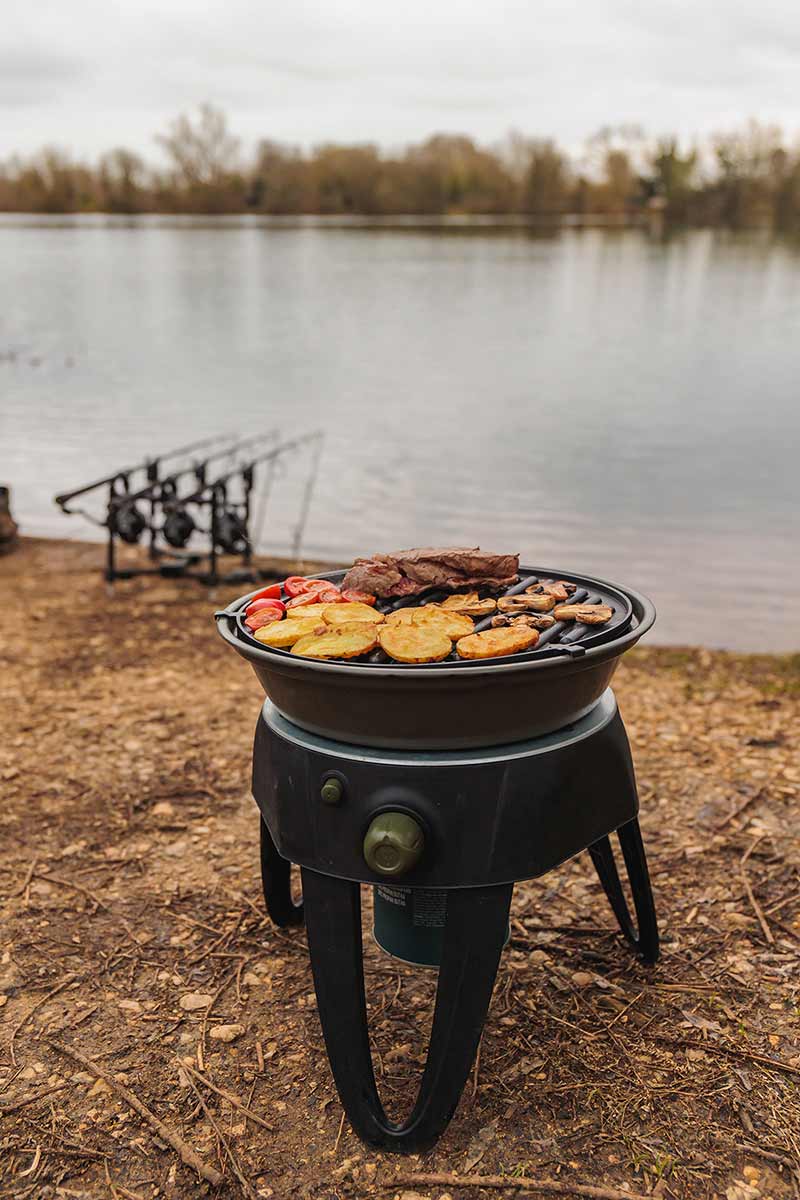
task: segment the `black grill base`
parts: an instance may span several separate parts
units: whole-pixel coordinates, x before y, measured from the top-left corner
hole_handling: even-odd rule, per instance
[[[479,1043],[504,942],[514,880],[538,876],[587,849],[625,938],[645,964],[657,961],[658,932],[649,876],[637,818],[638,802],[627,737],[612,694],[608,691],[591,714],[565,730],[521,745],[461,755],[377,752],[315,738],[286,723],[267,704],[257,729],[254,762],[254,795],[262,814],[261,864],[267,910],[278,926],[306,922],[319,1014],[335,1084],[354,1130],[366,1143],[401,1152],[415,1152],[430,1146],[442,1134],[456,1107]],[[402,886],[447,889],[447,904],[436,1002],[427,1062],[411,1116],[399,1124],[388,1121],[377,1092],[370,1051],[363,971],[360,884],[390,882],[370,870],[360,853],[364,834],[374,814],[388,808],[413,814],[425,831],[425,851],[419,864],[402,879]],[[626,902],[610,838],[616,831],[635,909],[635,920]],[[302,864],[303,904],[294,905],[289,888],[290,860]],[[343,785],[339,803],[324,803],[321,784],[333,776]]]

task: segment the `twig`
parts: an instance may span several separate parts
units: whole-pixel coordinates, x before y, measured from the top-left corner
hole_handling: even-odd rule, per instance
[[[182,1069],[189,1073],[218,1095],[229,1103],[235,1108],[246,1114],[248,1118],[270,1132],[274,1132],[274,1128],[245,1104],[234,1094],[218,1087],[214,1084],[204,1075],[179,1058],[178,1063]]]
[[[536,1192],[570,1196],[590,1197],[594,1200],[649,1200],[643,1194],[619,1189],[548,1178],[537,1179],[525,1176],[455,1175],[427,1173],[414,1174],[398,1174],[382,1186],[393,1187],[399,1184],[413,1186],[417,1184],[432,1187],[464,1187],[505,1189],[526,1192]]]
[[[765,938],[770,945],[774,945],[774,938],[765,917],[762,909],[755,896],[744,866],[740,864],[740,876],[749,901],[758,920]]]
[[[714,831],[718,832],[724,828],[753,803],[764,797],[764,789],[760,789],[746,798],[738,805],[724,818],[714,826]]]
[[[757,1054],[743,1049],[725,1046],[710,1041],[701,1042],[696,1039],[690,1039],[682,1040],[655,1033],[647,1033],[640,1030],[637,1036],[653,1041],[681,1049],[696,1049],[712,1055],[717,1054],[730,1058],[737,1058],[757,1063],[800,1079],[800,1067],[795,1067],[788,1063],[776,1060],[764,1055]]]
[[[146,1121],[158,1132],[160,1137],[171,1145],[186,1165],[192,1167],[204,1179],[215,1186],[219,1186],[223,1181],[223,1176],[219,1171],[203,1162],[192,1147],[172,1129],[166,1125],[157,1117],[130,1091],[118,1082],[110,1072],[76,1050],[55,1041],[49,1041],[50,1048],[78,1063],[97,1077],[103,1080],[119,1095]]]
[[[342,1134],[345,1120],[345,1112],[343,1109],[333,1151],[333,1155],[336,1155]]]
[[[15,898],[24,894],[29,886],[39,860],[35,858],[30,863],[22,884],[15,892],[11,893],[10,898]]]
[[[12,1032],[10,1040],[10,1055],[13,1065],[17,1065],[15,1054],[14,1045],[15,1039],[17,1035],[28,1022],[36,1011],[71,983],[75,981],[77,977],[76,973],[69,973],[60,983],[32,1006],[32,1007],[17,1025]]]
[[[69,1082],[66,1082],[40,1091],[28,1097],[10,1105],[0,1107],[0,1120],[19,1110],[29,1105],[56,1093],[61,1091],[70,1086]]]
[[[187,1074],[187,1082],[194,1093],[203,1111],[213,1128],[227,1156],[233,1170],[250,1200],[258,1200],[257,1193],[244,1175],[233,1151],[192,1078]]]

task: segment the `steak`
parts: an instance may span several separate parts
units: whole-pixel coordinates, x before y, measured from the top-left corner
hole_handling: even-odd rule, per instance
[[[341,587],[367,592],[384,599],[416,595],[432,588],[455,590],[462,588],[486,588],[500,590],[512,585],[516,581],[519,565],[519,554],[494,554],[475,548],[421,548],[376,555],[370,558],[358,558],[345,577]]]

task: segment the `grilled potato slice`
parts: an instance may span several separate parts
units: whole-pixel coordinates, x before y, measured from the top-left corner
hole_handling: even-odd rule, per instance
[[[399,662],[410,663],[419,663],[441,661],[452,651],[452,643],[450,637],[435,623],[420,624],[396,622],[390,625],[386,624],[377,631],[381,648],[392,658]]]
[[[384,621],[384,615],[365,603],[355,601],[331,604],[326,607],[323,618],[326,623],[333,626],[347,623],[364,621],[378,624]]]
[[[501,613],[517,615],[525,611],[538,612],[549,612],[555,605],[555,600],[552,596],[545,594],[532,594],[524,593],[520,595],[501,597],[497,602],[497,608]]]
[[[475,618],[486,616],[496,611],[496,602],[493,598],[479,599],[477,591],[463,594],[453,594],[442,601],[439,607],[447,611],[455,612]]]
[[[332,607],[338,607],[338,604],[333,605],[329,603],[318,603],[295,607],[291,609],[287,609],[284,620],[295,620],[313,617],[322,620],[326,610]]]
[[[434,625],[445,633],[453,641],[472,632],[474,624],[468,616],[449,611],[435,604],[430,604],[425,606],[403,608],[390,613],[386,619],[387,625]]]
[[[278,648],[291,648],[301,637],[316,633],[325,632],[328,627],[321,618],[313,616],[303,620],[282,620],[271,623],[256,632],[253,636],[261,643]]]
[[[594,605],[582,604],[563,604],[556,607],[553,614],[558,621],[565,621],[574,620],[579,623],[592,624],[603,624],[609,621],[613,615],[612,607],[601,604]]]
[[[538,631],[529,627],[516,625],[507,627],[495,628],[461,638],[456,644],[456,650],[460,658],[469,659],[482,659],[513,654],[534,647],[539,639]]]
[[[291,653],[314,658],[341,658],[346,659],[358,657],[375,648],[379,643],[375,624],[371,622],[359,621],[341,625],[326,626],[323,633],[312,632],[299,638],[292,647]]]

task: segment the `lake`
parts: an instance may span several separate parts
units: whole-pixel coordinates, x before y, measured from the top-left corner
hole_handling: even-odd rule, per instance
[[[51,218],[0,216],[0,482],[12,485],[15,514],[25,534],[96,538],[103,531],[57,512],[51,496],[153,453],[219,431],[325,429],[324,453],[303,547],[307,555],[335,559],[418,544],[472,544],[522,552],[523,560],[615,578],[651,595],[660,611],[653,640],[750,649],[797,650],[800,641],[800,248],[761,236],[698,231],[656,241],[640,230],[573,229],[544,235],[482,223],[437,225],[275,219]],[[298,456],[275,490],[258,548],[278,553],[288,550],[304,469]]]

